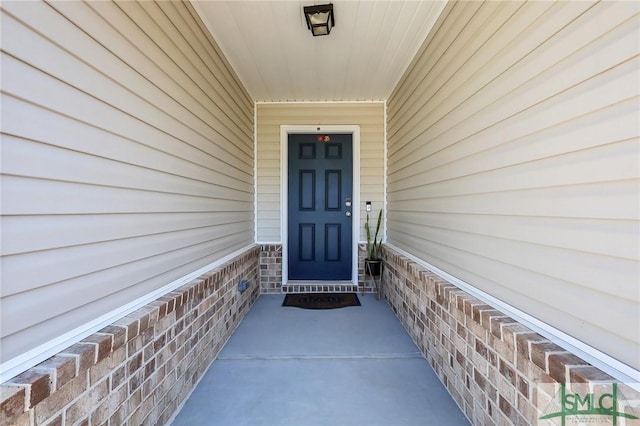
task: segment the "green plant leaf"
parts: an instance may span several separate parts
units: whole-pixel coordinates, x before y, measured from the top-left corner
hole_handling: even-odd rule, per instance
[[[376,227],[375,232],[372,239],[371,233],[371,229],[369,223],[369,214],[367,211],[365,226],[366,235],[367,239],[366,249],[367,255],[367,259],[372,260],[377,260],[380,258],[382,246],[382,241],[378,241],[378,237],[381,225],[382,217],[382,210],[380,210],[378,215]]]

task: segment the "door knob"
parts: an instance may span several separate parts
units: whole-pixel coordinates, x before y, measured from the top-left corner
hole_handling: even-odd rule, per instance
[[[346,211],[346,213],[345,213],[347,217],[351,217],[351,211]]]

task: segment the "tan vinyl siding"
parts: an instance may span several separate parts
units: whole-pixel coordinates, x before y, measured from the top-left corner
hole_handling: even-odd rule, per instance
[[[280,125],[360,125],[360,176],[361,224],[365,221],[364,201],[372,201],[373,210],[377,211],[383,207],[384,145],[384,104],[376,102],[366,103],[268,103],[257,105],[257,242],[281,242],[280,213]],[[365,237],[361,229],[361,238]]]
[[[253,103],[188,2],[56,2],[3,2],[2,26],[2,362],[8,360],[122,306],[254,242],[253,169]]]
[[[639,16],[638,2],[482,2],[450,3],[388,101],[388,242],[639,370],[640,366],[639,183]]]

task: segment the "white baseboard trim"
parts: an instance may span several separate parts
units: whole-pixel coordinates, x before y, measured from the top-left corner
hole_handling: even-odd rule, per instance
[[[483,291],[464,281],[457,278],[421,259],[389,243],[384,243],[390,248],[415,262],[473,296],[507,315],[566,350],[578,356],[614,378],[640,392],[640,372],[593,347],[536,318],[517,308]]]
[[[0,383],[3,383],[33,367],[81,340],[157,299],[208,272],[222,265],[255,246],[255,244],[251,244],[226,256],[164,286],[121,307],[105,314],[62,335],[48,341],[19,356],[0,364]]]

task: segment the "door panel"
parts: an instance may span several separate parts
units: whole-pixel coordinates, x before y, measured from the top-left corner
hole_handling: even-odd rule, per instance
[[[352,198],[352,134],[329,134],[319,138],[317,134],[290,134],[288,140],[289,175],[288,180],[288,274],[290,280],[350,280],[352,268],[352,219],[351,208],[345,205],[346,200]]]
[[[300,170],[299,175],[300,179],[299,196],[299,211],[315,211],[315,198],[316,200],[315,189],[316,186],[315,181],[315,170]]]

